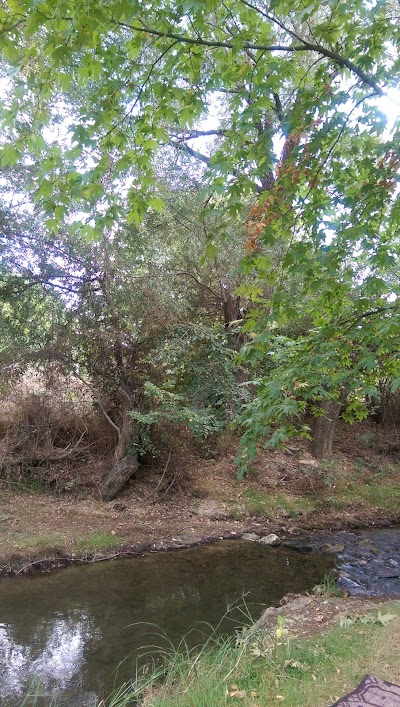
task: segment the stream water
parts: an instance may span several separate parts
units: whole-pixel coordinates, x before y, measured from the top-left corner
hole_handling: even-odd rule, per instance
[[[238,602],[245,596],[246,603],[253,616],[258,619],[264,605],[276,605],[288,591],[303,592],[312,588],[333,565],[333,557],[317,552],[304,555],[291,548],[272,548],[256,543],[237,541],[226,542],[173,552],[146,555],[142,557],[68,568],[53,574],[20,579],[8,578],[0,580],[0,704],[4,707],[20,705],[31,679],[40,679],[45,697],[37,704],[50,705],[52,695],[56,694],[60,704],[91,707],[132,676],[137,658],[147,650],[145,646],[166,645],[159,632],[163,632],[174,644],[195,625],[205,621],[216,626],[230,604]],[[241,623],[247,622],[242,609],[236,607],[219,627],[219,631],[232,633]],[[210,630],[204,625],[191,632],[188,640],[192,645],[201,642],[202,632]]]

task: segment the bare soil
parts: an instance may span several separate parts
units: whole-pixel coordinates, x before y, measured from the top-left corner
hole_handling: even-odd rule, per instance
[[[285,621],[284,626],[289,630],[291,638],[307,638],[316,634],[326,631],[330,628],[339,624],[341,620],[354,620],[373,612],[387,613],[390,607],[397,607],[400,611],[400,601],[345,596],[335,596],[323,595],[319,597],[317,593],[306,595],[288,595],[281,600],[281,606],[267,608],[254,626],[265,630],[269,635],[274,636],[277,625],[278,616],[284,617]]]

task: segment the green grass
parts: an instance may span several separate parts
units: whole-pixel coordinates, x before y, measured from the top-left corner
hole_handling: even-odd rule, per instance
[[[16,546],[22,549],[30,548],[34,549],[39,548],[53,548],[61,545],[63,539],[61,535],[57,534],[50,534],[48,535],[34,535],[28,536],[16,537],[15,542]]]
[[[138,700],[140,704],[154,707],[232,707],[236,704],[246,707],[276,707],[280,704],[289,707],[325,707],[353,689],[367,672],[394,682],[398,681],[398,668],[400,648],[400,602],[392,602],[367,617],[346,621],[325,633],[306,639],[292,639],[284,621],[278,622],[276,636],[272,637],[264,631],[246,630],[236,637],[219,637],[214,633],[200,650],[190,649],[183,639],[178,649],[159,652],[163,661],[154,670],[138,672],[129,685],[124,685],[103,701],[97,707],[126,707]],[[41,685],[35,685],[20,706],[40,704]],[[52,707],[56,707],[56,701],[51,702]]]
[[[344,595],[343,591],[338,587],[337,580],[337,575],[331,570],[326,573],[322,582],[314,587],[313,592],[316,596],[333,597],[333,596],[340,597]]]
[[[400,605],[397,603],[384,610],[396,614],[396,619],[383,626],[380,622],[364,623],[356,621],[349,626],[334,628],[325,634],[306,640],[290,640],[290,633],[279,640],[271,638],[262,632],[250,634],[241,640],[214,637],[200,653],[196,654],[183,646],[180,651],[170,651],[164,668],[138,682],[132,689],[126,688],[104,703],[109,707],[124,707],[134,698],[144,698],[143,703],[155,707],[221,707],[238,704],[248,707],[271,707],[281,704],[287,707],[324,707],[353,689],[367,671],[393,681],[398,669],[398,656],[400,649]]]
[[[247,488],[243,494],[243,500],[247,511],[253,515],[263,515],[274,516],[278,514],[281,509],[285,510],[291,517],[295,518],[300,514],[306,515],[314,510],[316,506],[316,502],[311,498],[303,498],[291,496],[285,496],[280,494],[276,495],[270,495],[264,494],[251,488]]]
[[[89,535],[79,538],[75,542],[78,551],[84,553],[90,553],[117,547],[121,542],[119,538],[111,533],[103,532],[95,532]]]
[[[389,485],[360,483],[354,486],[352,484],[339,489],[326,500],[326,504],[332,508],[343,509],[354,504],[366,506],[378,507],[387,510],[398,510],[400,503],[400,487],[395,485],[391,486]]]

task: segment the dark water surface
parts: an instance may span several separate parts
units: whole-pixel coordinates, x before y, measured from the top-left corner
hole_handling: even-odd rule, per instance
[[[172,552],[69,568],[49,575],[18,579],[8,578],[0,580],[0,704],[5,707],[21,704],[23,694],[32,678],[40,678],[48,697],[40,704],[50,704],[52,693],[63,697],[63,703],[68,705],[91,706],[132,676],[137,658],[148,644],[163,644],[156,629],[142,622],[154,623],[175,643],[198,622],[206,621],[216,626],[228,605],[241,599],[244,594],[253,616],[258,618],[264,605],[275,605],[287,591],[301,592],[312,588],[332,566],[333,558],[320,553],[303,555],[290,548],[270,548],[257,543],[238,541],[226,541],[217,544]],[[244,618],[237,609],[230,619],[224,621],[221,630],[232,633]],[[192,642],[199,642],[200,632],[191,636]]]

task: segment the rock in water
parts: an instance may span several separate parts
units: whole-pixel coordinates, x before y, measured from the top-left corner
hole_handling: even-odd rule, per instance
[[[242,540],[254,541],[258,541],[260,540],[260,536],[254,533],[244,533],[241,537]]]
[[[335,554],[336,553],[340,553],[344,551],[345,549],[345,545],[343,544],[335,544],[337,545],[331,544],[326,544],[322,546],[322,548],[323,552]]]
[[[281,540],[280,539],[276,534],[272,533],[268,535],[260,538],[259,542],[268,545],[273,546],[277,546],[281,544]]]

